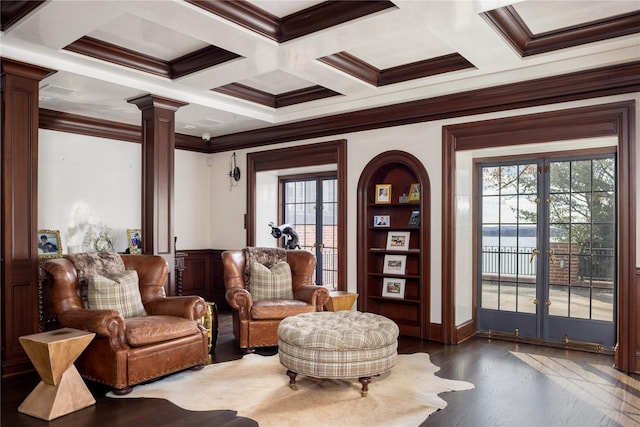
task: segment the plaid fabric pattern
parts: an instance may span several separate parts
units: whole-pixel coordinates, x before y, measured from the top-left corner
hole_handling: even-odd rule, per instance
[[[257,262],[252,262],[250,269],[252,284],[250,292],[254,301],[280,299],[293,299],[292,279],[290,265],[285,262],[280,262],[276,264],[270,269],[263,265]]]
[[[284,342],[307,349],[346,350],[371,349],[385,347],[397,341],[399,329],[396,323],[385,317],[376,314],[345,310],[346,311],[308,313],[286,318],[280,324],[278,330],[278,337]]]
[[[109,278],[99,275],[95,275],[88,278],[88,300],[90,309],[112,309],[118,311],[122,317],[126,318],[131,317],[146,316],[146,312],[142,303],[138,285],[138,275],[136,270],[128,270],[117,274]]]
[[[245,288],[250,292],[251,279],[250,270],[252,263],[257,262],[265,266],[270,269],[276,264],[280,262],[286,262],[287,259],[286,252],[283,248],[257,247],[247,247],[244,249],[245,257],[245,268],[244,272]]]
[[[369,360],[349,360],[334,362],[322,362],[317,360],[300,358],[286,353],[279,347],[278,351],[280,363],[288,369],[297,373],[317,378],[326,378],[337,379],[356,378],[376,375],[381,374],[393,368],[397,361],[397,355],[396,346],[389,346],[391,354]],[[339,354],[337,358],[346,356],[346,359],[350,359],[352,351],[334,352]]]
[[[397,340],[399,333],[399,327],[391,320],[379,315],[354,311],[341,311],[339,312],[329,312],[307,313],[285,318],[278,327],[278,349],[279,359],[282,365],[297,373],[319,378],[355,378],[375,375],[388,371],[397,363]]]
[[[109,277],[125,271],[124,262],[118,253],[114,252],[93,252],[91,253],[81,253],[68,255],[68,259],[73,263],[78,275],[78,283],[77,292],[80,297],[85,308],[89,308],[88,301],[88,278],[97,275]]]

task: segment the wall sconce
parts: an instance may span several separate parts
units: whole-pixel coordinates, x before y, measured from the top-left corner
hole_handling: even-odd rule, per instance
[[[241,174],[240,168],[237,166],[236,161],[236,153],[234,152],[231,157],[230,166],[230,170],[228,174],[228,176],[236,183],[240,180]],[[230,183],[234,186],[234,182]]]

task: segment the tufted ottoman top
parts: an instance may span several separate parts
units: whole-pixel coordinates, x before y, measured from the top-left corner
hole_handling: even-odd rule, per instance
[[[293,346],[308,349],[337,350],[355,350],[374,349],[386,347],[396,342],[399,334],[398,326],[388,318],[371,313],[365,313],[347,310],[336,312],[316,312],[302,314],[285,318],[278,327],[278,336],[280,340]]]

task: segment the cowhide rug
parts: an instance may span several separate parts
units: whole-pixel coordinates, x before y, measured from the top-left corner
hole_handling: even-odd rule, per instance
[[[432,413],[447,406],[446,402],[437,395],[441,393],[472,389],[473,383],[440,378],[434,374],[440,369],[430,362],[429,355],[424,352],[406,355],[399,355],[397,364],[391,371],[372,378],[367,397],[361,397],[360,391],[361,385],[357,380],[322,380],[299,375],[296,380],[298,392],[289,388],[286,370],[279,362],[278,355],[268,356],[249,354],[238,360],[209,365],[200,371],[184,371],[147,384],[136,386],[130,394],[123,396],[107,395],[116,398],[164,398],[187,410],[236,410],[239,416],[256,420],[261,427],[326,426],[418,426]]]

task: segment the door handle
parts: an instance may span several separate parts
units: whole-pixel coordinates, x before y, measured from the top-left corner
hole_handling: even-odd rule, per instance
[[[556,264],[557,260],[557,259],[554,254],[552,249],[548,249],[547,252],[549,256],[551,264]]]
[[[538,255],[539,251],[537,248],[534,248],[532,251],[529,262],[532,263],[535,257]]]

